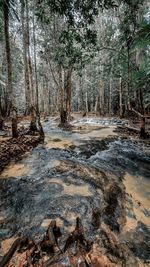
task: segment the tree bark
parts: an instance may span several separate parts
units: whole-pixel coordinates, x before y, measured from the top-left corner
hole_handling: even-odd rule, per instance
[[[18,137],[17,122],[17,110],[14,106],[12,112],[13,113],[12,122],[12,137],[14,138]]]
[[[120,114],[120,118],[124,117],[123,116],[123,106],[122,99],[123,101],[122,92],[122,77],[120,77],[119,88],[119,106],[120,110],[119,108]]]
[[[131,82],[130,77],[130,70],[131,72],[130,67],[130,48],[131,47],[127,46],[127,59],[128,63],[127,61],[128,68],[127,66],[128,70],[127,73],[128,71],[127,84],[127,107],[128,111],[131,110],[130,99],[130,80]]]
[[[59,102],[59,108],[60,116],[61,124],[63,124],[67,123],[67,114],[64,110],[64,72],[62,66],[60,66],[59,69],[59,99],[60,97]]]
[[[33,12],[32,16],[33,20],[32,19],[33,27],[33,43],[34,51],[33,49],[34,55],[34,64],[35,82],[36,100],[36,105],[35,104],[34,94],[33,81],[32,65],[31,64],[30,51],[28,46],[29,67],[30,72],[31,86],[32,104],[30,109],[31,111],[31,117],[30,130],[33,131],[37,131],[37,122],[36,124],[37,119],[40,120],[40,114],[38,119],[39,110],[38,93],[38,87],[37,70],[36,53],[36,45],[35,28],[34,13],[35,7],[35,3],[33,3]],[[29,23],[28,25],[28,43],[29,41]],[[28,16],[28,2],[26,2],[27,4],[27,18]],[[35,109],[35,105],[36,107]]]
[[[31,116],[30,131],[32,132],[37,131],[36,118],[36,111],[34,107],[32,106],[30,110]]]
[[[9,0],[6,2],[4,1],[3,5],[4,23],[5,42],[6,50],[7,69],[7,86],[8,104],[8,113],[9,115],[11,108],[13,112],[12,123],[12,137],[16,137],[18,136],[17,125],[17,109],[15,105],[15,98],[13,93],[12,74],[12,69],[11,52],[10,45],[9,26]]]
[[[3,130],[4,121],[1,113],[1,109],[0,111],[0,130]]]
[[[28,0],[25,0],[26,14],[26,40],[27,56],[29,72],[30,91],[28,91],[29,106],[31,109],[31,107],[34,103],[34,92],[33,79],[33,75],[32,64],[30,52],[30,37],[29,20],[29,7]],[[30,112],[30,108],[29,110],[28,114]]]
[[[30,112],[30,88],[29,71],[29,67],[27,55],[27,47],[28,43],[27,38],[28,40],[27,33],[27,27],[25,25],[25,5],[22,1],[21,4],[21,14],[22,26],[23,42],[23,50],[24,66],[25,88],[26,107],[26,112],[24,113],[29,114]]]
[[[102,80],[100,80],[99,87],[99,98],[100,100],[99,105],[100,111],[100,115],[104,115],[104,85]]]
[[[71,78],[72,74],[72,68],[69,68],[67,74],[67,78],[66,93],[67,94],[66,101],[66,107],[67,117],[69,118],[71,110],[71,98],[72,84]]]
[[[59,111],[63,110],[64,108],[64,86],[63,71],[62,66],[60,66],[59,69]]]
[[[86,91],[86,97],[85,95],[86,103],[86,115],[87,115],[89,110],[88,105],[88,93]]]
[[[141,138],[145,138],[146,133],[145,132],[145,117],[143,116],[141,116],[141,120],[140,131],[140,136]]]
[[[112,113],[112,78],[110,78],[109,91],[109,115],[113,114]]]
[[[6,54],[7,68],[7,102],[8,100],[7,107],[7,115],[10,114],[10,111],[12,103],[12,66],[11,57],[10,44],[9,27],[9,1],[3,1],[3,9],[4,21],[4,25],[5,43]]]
[[[35,24],[34,11],[33,13],[33,36],[34,52],[34,65],[35,79],[35,83],[36,99],[36,107],[38,113],[39,111],[39,96],[38,83],[38,79],[37,66],[36,51],[36,43],[35,28]],[[34,2],[34,9],[35,11],[35,0]]]

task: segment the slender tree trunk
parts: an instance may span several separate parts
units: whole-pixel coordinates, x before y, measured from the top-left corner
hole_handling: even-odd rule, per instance
[[[69,68],[67,74],[67,80],[66,91],[67,95],[66,100],[66,109],[68,120],[70,115],[71,109],[71,98],[72,84],[71,78],[72,76],[72,68]]]
[[[88,94],[87,91],[85,96],[86,102],[86,115],[88,115],[88,110],[89,112],[88,105]]]
[[[143,91],[140,87],[140,96],[139,94],[140,98],[140,103],[141,109],[141,113],[143,116],[145,112],[143,100]]]
[[[29,71],[29,66],[27,56],[27,48],[28,44],[27,37],[27,27],[25,25],[25,5],[22,1],[21,3],[21,13],[22,25],[23,41],[23,51],[24,65],[24,69],[25,85],[25,90],[26,106],[26,114],[29,114],[30,112],[30,88]]]
[[[7,4],[4,0],[3,7],[4,21],[4,25],[5,43],[6,54],[7,68],[7,114],[10,114],[10,111],[12,103],[12,66],[11,57],[10,44],[9,27],[9,5],[8,7],[9,2],[9,0]]]
[[[100,115],[103,115],[104,113],[104,84],[102,80],[100,80],[99,87],[99,98],[100,100],[99,105],[100,111]]]
[[[95,109],[94,107],[95,113],[97,113],[98,107],[98,95],[96,98],[95,105]]]
[[[31,116],[30,131],[37,131],[37,125],[36,120],[37,122],[37,117],[36,112],[38,112],[38,100],[36,100],[36,107],[35,109],[34,102],[34,97],[33,80],[33,76],[31,63],[30,54],[29,46],[28,49],[29,66],[30,77],[31,83],[30,82],[31,88],[31,93],[30,98],[32,94],[32,104],[30,108]],[[36,58],[36,48],[35,37],[35,33],[34,16],[34,11],[32,15],[33,21],[33,35],[34,51],[34,64],[35,80],[35,85],[36,91],[38,91],[37,76]],[[29,45],[29,27],[29,22],[27,27],[28,31],[28,37],[27,35],[28,41],[28,45]],[[28,19],[28,3],[26,0],[27,7],[27,11],[26,9],[27,14],[26,16]]]
[[[30,108],[33,104],[34,98],[34,92],[33,79],[33,75],[32,64],[30,52],[30,37],[29,20],[29,11],[28,0],[25,0],[26,8],[26,34],[27,54],[28,63],[29,73],[30,89],[30,91],[28,93],[28,98],[30,103],[29,104]],[[29,112],[30,114],[30,109],[29,110],[28,114]]]
[[[12,107],[12,137],[14,138],[18,137],[17,121],[17,109],[14,107]]]
[[[112,113],[112,78],[110,78],[109,91],[109,115],[113,114]]]
[[[119,108],[120,112],[120,118],[124,117],[123,116],[123,106],[122,99],[123,101],[122,92],[122,77],[120,77],[119,88],[119,106],[120,110]]]
[[[143,101],[143,92],[141,88],[140,89],[140,97],[141,111],[142,116],[141,117],[141,123],[140,130],[141,128],[140,132],[140,136],[141,138],[145,138],[146,133],[145,132],[145,120],[144,113],[145,113]]]
[[[60,101],[59,106],[60,114],[64,109],[64,74],[62,66],[60,66],[59,71],[59,80],[60,94]]]
[[[145,138],[146,133],[145,132],[145,117],[143,116],[141,116],[140,130],[140,136],[141,138]]]
[[[3,116],[2,113],[2,104],[1,93],[0,95],[0,130],[3,130],[4,122]]]
[[[128,111],[131,110],[130,99],[130,84],[131,86],[130,81],[130,75],[131,77],[130,70],[131,72],[130,65],[130,48],[128,45],[127,49],[127,53],[128,57],[127,56],[128,64],[127,62],[128,66],[128,68],[127,66],[128,70],[127,85],[127,107]]]
[[[80,108],[83,112],[85,110],[84,99],[83,86],[83,78],[80,77],[79,83],[80,87],[80,93],[81,103]]]
[[[33,15],[33,36],[34,52],[34,65],[35,79],[35,83],[36,99],[36,107],[38,113],[39,111],[39,96],[38,83],[38,79],[37,66],[36,51],[36,43],[35,28],[35,21],[34,12]],[[34,11],[35,9],[35,1],[34,3]]]
[[[3,130],[4,122],[1,110],[1,98],[0,100],[0,130]]]
[[[64,72],[62,66],[60,66],[59,69],[59,83],[60,99],[59,107],[60,115],[61,125],[66,124],[67,124],[67,113],[64,109]]]
[[[5,44],[6,48],[7,71],[7,93],[9,98],[8,99],[8,105],[9,111],[8,109],[9,113],[12,108],[13,113],[12,122],[12,137],[16,137],[18,136],[17,125],[17,110],[15,104],[15,98],[13,94],[14,92],[13,93],[12,75],[12,68],[11,55],[10,44],[9,27],[9,1],[5,2],[4,0],[3,6],[4,22]]]

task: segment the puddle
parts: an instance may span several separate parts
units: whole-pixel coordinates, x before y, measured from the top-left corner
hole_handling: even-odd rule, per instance
[[[11,164],[7,167],[6,168],[1,174],[0,177],[2,178],[17,177],[23,176],[27,175],[28,171],[28,167],[23,164],[20,163],[16,164],[18,163],[15,163]]]
[[[126,192],[131,195],[135,201],[140,202],[141,207],[150,211],[150,183],[148,177],[147,179],[141,176],[135,176],[131,175],[128,173],[126,173],[124,177],[124,184],[126,188]]]
[[[130,224],[133,226],[134,223],[136,228],[136,224],[138,220],[139,221],[145,224],[150,230],[150,184],[148,180],[148,179],[138,176],[133,176],[127,173],[126,173],[124,177],[124,183],[126,190],[127,193],[131,196],[132,196],[133,202],[133,210],[136,220],[134,219],[128,218],[128,220],[127,224],[129,224],[128,226],[130,229]]]
[[[58,140],[60,139],[56,140],[58,139],[54,140],[56,139],[49,140],[47,137],[45,141],[46,142],[45,147],[48,148],[56,148],[65,149],[75,144],[72,144],[74,143],[69,140]]]
[[[93,138],[98,139],[107,138],[105,137],[112,136],[118,136],[116,135],[118,134],[113,131],[117,128],[115,126],[105,127],[93,126],[87,125],[89,126],[84,126],[80,129],[79,127],[78,130],[74,129],[73,130],[73,138],[76,143],[79,139],[82,143],[82,140],[89,140]]]

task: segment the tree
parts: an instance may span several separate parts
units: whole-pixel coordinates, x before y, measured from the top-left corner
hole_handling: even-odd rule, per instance
[[[26,3],[25,1],[21,1],[21,17],[22,27],[23,45],[23,50],[24,68],[24,81],[25,87],[26,105],[26,109],[25,114],[29,114],[30,113],[31,103],[31,93],[30,84],[29,67],[29,57],[28,59],[29,53],[27,55],[27,51],[29,51],[29,31],[28,33],[29,27],[27,29],[27,22],[28,14],[26,17],[25,14]],[[27,9],[26,14],[28,11]]]
[[[4,1],[1,0],[0,5],[1,9],[2,7],[4,22],[4,26],[5,44],[6,52],[7,70],[7,100],[9,104],[8,105],[8,115],[12,109],[13,118],[12,116],[12,135],[13,137],[17,137],[18,136],[17,125],[17,109],[15,103],[15,99],[13,90],[12,75],[12,68],[11,51],[10,44],[9,25],[9,13],[11,6],[12,3],[13,5],[13,1],[8,0]]]

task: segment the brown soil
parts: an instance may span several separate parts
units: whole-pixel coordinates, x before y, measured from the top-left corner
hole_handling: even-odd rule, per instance
[[[4,168],[5,166],[9,164],[9,162],[13,159],[18,159],[26,152],[30,150],[37,145],[40,141],[40,137],[38,136],[21,136],[17,138],[11,138],[8,140],[0,141],[0,173]]]

